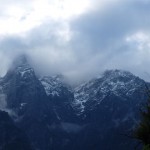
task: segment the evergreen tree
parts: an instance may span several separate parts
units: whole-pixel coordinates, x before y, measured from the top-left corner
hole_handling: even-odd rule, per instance
[[[150,150],[150,90],[148,90],[148,100],[145,106],[141,111],[141,115],[142,117],[141,122],[140,122],[138,127],[135,132],[135,137],[142,142],[144,146],[143,149],[144,150]]]

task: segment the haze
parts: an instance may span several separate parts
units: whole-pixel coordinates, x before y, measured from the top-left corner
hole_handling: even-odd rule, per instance
[[[0,0],[0,61],[1,59],[0,68],[0,75],[3,76],[8,69],[11,63],[18,55],[25,54],[30,58],[30,61],[35,68],[44,74],[54,74],[61,73],[74,80],[81,80],[95,76],[107,69],[121,69],[130,71],[147,80],[150,80],[150,72],[149,68],[150,64],[150,14],[150,0],[75,0],[77,1],[69,0],[10,0],[6,0],[4,1]]]

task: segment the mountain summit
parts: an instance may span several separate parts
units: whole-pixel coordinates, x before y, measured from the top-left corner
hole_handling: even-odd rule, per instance
[[[129,72],[120,70],[109,70],[105,72],[102,75],[97,78],[91,80],[83,84],[76,88],[75,89],[75,95],[74,106],[79,109],[79,113],[81,113],[87,110],[88,111],[94,109],[99,105],[100,105],[102,101],[106,99],[110,96],[111,97],[119,97],[121,100],[128,101],[128,99],[133,99],[138,97],[133,94],[137,94],[137,91],[141,93],[143,90],[145,83],[145,81],[135,76]]]
[[[21,78],[23,79],[28,78],[32,76],[35,76],[34,70],[28,62],[27,57],[24,55],[20,55],[22,56],[19,56],[13,61],[11,66],[10,67],[10,68],[4,78],[6,80],[11,78],[11,76],[15,76],[15,78]]]
[[[122,136],[121,134],[125,134],[132,133],[132,131],[138,122],[139,118],[139,110],[141,106],[146,100],[147,96],[143,91],[145,84],[150,85],[143,80],[129,72],[120,70],[109,70],[105,72],[100,76],[84,83],[75,88],[73,88],[65,82],[63,75],[49,76],[44,76],[39,79],[33,69],[29,64],[27,60],[23,55],[15,60],[11,68],[4,77],[0,79],[0,104],[3,111],[7,110],[14,122],[12,130],[16,126],[23,131],[29,141],[34,149],[43,150],[55,149],[60,150],[92,150],[109,150],[113,149],[118,150],[130,150],[134,149],[135,143],[136,142]],[[0,134],[0,139],[3,138]]]

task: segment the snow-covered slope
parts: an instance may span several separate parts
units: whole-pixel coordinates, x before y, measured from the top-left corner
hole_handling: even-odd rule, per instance
[[[74,99],[74,94],[72,88],[67,84],[64,76],[62,75],[58,75],[54,76],[45,76],[39,79],[44,88],[49,99],[52,103],[53,105],[53,109],[57,117],[60,121],[67,122],[75,122],[76,119],[77,121],[77,117],[75,111],[72,107],[72,103]]]
[[[72,92],[72,91],[71,87],[67,84],[65,83],[65,79],[63,75],[56,75],[54,76],[46,76],[42,77],[39,79],[41,82],[46,92],[47,96],[52,96],[52,97],[56,96],[61,97],[63,95],[69,93],[67,92]]]
[[[140,92],[139,90],[141,87],[142,89],[145,84],[144,80],[140,79],[140,78],[135,76],[129,72],[120,70],[109,70],[105,72],[101,75],[101,76],[83,84],[76,88],[75,87],[74,94],[74,101],[73,106],[78,109],[79,113],[85,112],[84,111],[86,107],[90,110],[94,108],[94,106],[95,106],[101,103],[108,95],[112,94],[118,97],[121,97],[121,100],[124,100],[131,99],[134,93],[138,92],[136,91]]]

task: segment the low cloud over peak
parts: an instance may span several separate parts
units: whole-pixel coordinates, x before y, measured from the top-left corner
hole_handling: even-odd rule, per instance
[[[84,10],[81,14],[73,13],[69,10],[72,15],[67,18],[60,17],[59,19],[49,15],[50,12],[44,12],[38,16],[37,5],[43,1],[43,7],[44,9],[47,3],[53,5],[51,0],[39,1],[38,2],[30,3],[31,9],[22,8],[24,4],[29,5],[29,2],[22,1],[20,2],[14,1],[11,5],[19,2],[18,7],[20,11],[23,11],[19,21],[19,26],[13,27],[10,30],[11,23],[8,27],[9,22],[13,20],[18,22],[16,19],[19,15],[15,14],[11,16],[7,16],[8,12],[0,15],[0,20],[3,24],[4,31],[0,31],[0,57],[1,61],[0,66],[1,70],[0,71],[1,75],[4,75],[12,61],[17,55],[24,54],[28,55],[31,59],[34,66],[42,72],[48,74],[61,73],[66,75],[71,78],[80,80],[94,76],[107,69],[112,69],[116,68],[121,69],[128,70],[146,79],[150,78],[146,74],[150,73],[148,69],[150,64],[149,58],[150,54],[150,12],[150,2],[145,0],[132,0],[134,1],[125,0],[117,1],[119,0],[97,1],[85,0],[82,5]],[[70,2],[65,1],[61,2],[64,8],[68,9],[67,3],[72,7]],[[4,3],[0,2],[8,8],[9,4],[9,0]],[[36,22],[31,16],[32,12],[37,17]],[[33,19],[32,26],[28,25]],[[40,7],[41,12],[45,10]],[[84,7],[87,3],[88,3],[88,7]],[[47,9],[52,6],[48,5]],[[6,29],[5,27],[5,23],[7,24]],[[36,13],[34,12],[36,8]]]

